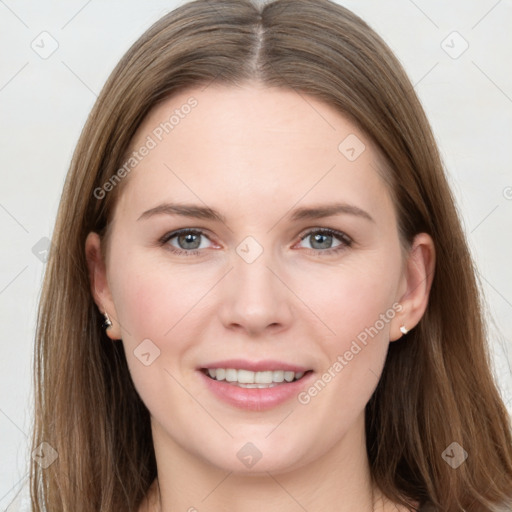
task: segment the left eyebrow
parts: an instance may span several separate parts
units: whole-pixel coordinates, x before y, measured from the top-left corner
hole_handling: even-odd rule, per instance
[[[210,208],[197,205],[187,204],[163,203],[142,213],[137,220],[140,220],[163,214],[168,215],[176,215],[218,221],[225,223],[225,218],[218,212]]]
[[[328,217],[340,214],[350,215],[362,218],[375,223],[375,221],[369,213],[357,206],[345,203],[333,203],[335,204],[322,205],[310,207],[303,207],[295,209],[292,213],[291,218],[294,221],[308,219],[319,219],[324,217]]]

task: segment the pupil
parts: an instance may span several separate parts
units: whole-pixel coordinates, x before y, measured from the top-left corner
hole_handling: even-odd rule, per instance
[[[193,234],[187,234],[185,235],[180,235],[178,238],[178,243],[181,248],[186,249],[197,249],[200,245],[200,240],[199,235]]]
[[[332,243],[332,236],[319,233],[313,236],[313,240],[311,244],[313,248],[322,249],[329,249]]]

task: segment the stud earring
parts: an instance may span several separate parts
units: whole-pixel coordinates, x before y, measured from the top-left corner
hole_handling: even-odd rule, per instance
[[[407,328],[404,326],[406,325],[402,325],[400,328],[400,332],[405,335],[409,332]]]
[[[105,321],[104,319],[103,328],[107,329],[113,325],[112,322],[109,317],[107,313],[105,311],[104,315]]]

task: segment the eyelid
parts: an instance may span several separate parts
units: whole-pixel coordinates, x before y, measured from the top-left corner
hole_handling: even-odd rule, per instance
[[[350,236],[343,232],[332,228],[324,227],[315,227],[311,228],[308,228],[302,232],[299,236],[299,240],[302,241],[308,236],[314,233],[328,234],[338,239],[342,242],[346,244],[352,244],[354,241]]]
[[[165,234],[158,240],[163,242],[180,235],[181,234],[189,233],[198,234],[203,234],[205,233],[201,230],[196,228],[181,228],[176,230],[165,233]]]

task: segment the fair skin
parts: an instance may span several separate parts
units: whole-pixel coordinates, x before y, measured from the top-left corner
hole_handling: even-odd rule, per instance
[[[244,87],[214,86],[181,92],[152,110],[138,130],[131,148],[140,148],[154,129],[193,95],[199,104],[155,146],[127,178],[115,209],[105,262],[100,255],[101,239],[92,232],[85,242],[93,295],[101,312],[107,311],[113,323],[106,333],[124,345],[128,366],[137,390],[149,411],[159,476],[140,511],[221,511],[254,512],[258,510],[346,512],[373,510],[371,482],[364,435],[364,411],[381,375],[389,343],[403,337],[399,327],[415,328],[426,308],[434,264],[433,241],[425,234],[417,235],[411,247],[403,248],[398,233],[395,211],[387,185],[377,171],[383,164],[371,141],[349,121],[323,102],[291,91],[248,84]],[[309,370],[294,386],[291,396],[271,406],[258,408],[257,390],[238,388],[254,398],[252,409],[231,403],[212,391],[203,369],[227,358],[255,362],[272,360]],[[224,216],[224,220],[171,213],[141,214],[163,203],[207,207]],[[349,134],[355,134],[367,148],[351,162],[337,147]],[[378,329],[356,355],[345,357],[342,369],[332,367],[370,325]],[[346,207],[328,216],[293,218],[296,209],[323,207],[340,202]],[[133,352],[147,338],[161,353],[147,367]],[[375,511],[401,510],[374,489]],[[331,379],[318,393],[310,392],[308,402],[298,400],[330,369]],[[195,233],[158,242],[162,236],[182,228],[194,228]],[[241,256],[264,250],[252,263]],[[261,457],[253,466],[243,461],[246,455]],[[259,245],[239,245],[250,235]],[[336,236],[317,232],[320,228],[336,230]]]

